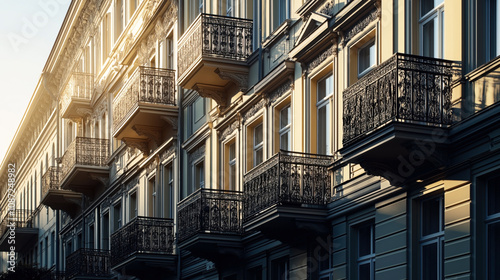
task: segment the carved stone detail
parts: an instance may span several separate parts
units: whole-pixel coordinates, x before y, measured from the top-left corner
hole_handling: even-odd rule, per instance
[[[328,48],[321,53],[317,56],[307,65],[306,70],[309,73],[313,70],[319,65],[327,59],[329,57],[338,55],[337,54],[337,50],[334,44],[332,46]]]
[[[218,67],[214,72],[222,79],[231,81],[236,84],[240,91],[245,92],[248,88],[248,73],[238,72],[231,72],[222,70]]]
[[[194,90],[198,92],[200,96],[213,99],[219,106],[222,110],[223,109],[227,107],[227,101],[224,95],[225,89],[222,87],[214,86],[203,84],[196,83],[193,87]]]
[[[270,103],[272,103],[274,102],[286,93],[292,90],[293,90],[294,85],[293,84],[293,80],[291,80],[286,82],[281,85],[276,89],[268,94]]]
[[[205,145],[204,145],[202,146],[201,146],[197,149],[188,155],[188,161],[191,166],[193,162],[199,159],[205,155]]]
[[[220,141],[223,141],[230,135],[239,128],[239,122],[237,121],[235,121],[232,123],[223,130],[220,137]]]
[[[161,119],[170,124],[173,130],[178,130],[178,119],[177,117],[169,116],[161,116]]]
[[[156,169],[159,163],[158,159],[156,156],[151,163],[147,165],[146,170],[146,174],[148,175],[154,172]]]
[[[176,153],[176,149],[175,145],[173,145],[169,147],[170,148],[166,150],[161,154],[160,158],[162,161],[167,159],[171,156]]]
[[[333,16],[334,14],[334,10],[333,12],[334,4],[335,6],[334,0],[330,0],[325,3],[319,11],[321,13],[329,16]]]
[[[158,146],[161,142],[161,128],[153,126],[139,125],[135,124],[132,128],[139,136],[145,136],[154,141]]]
[[[127,137],[123,137],[122,140],[127,146],[135,148],[141,151],[144,155],[148,155],[149,153],[148,141],[145,139],[133,138]]]
[[[342,43],[342,44],[344,48],[350,40],[357,34],[361,32],[371,23],[376,20],[380,18],[380,9],[374,8],[364,17],[359,21],[345,31],[343,36]]]
[[[256,114],[259,110],[265,106],[266,102],[266,100],[265,99],[261,99],[261,100],[252,106],[248,111],[244,113],[244,118],[245,122],[247,120]]]

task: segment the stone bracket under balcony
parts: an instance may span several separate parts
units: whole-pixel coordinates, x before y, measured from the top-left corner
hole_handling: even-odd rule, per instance
[[[393,57],[382,63],[343,92],[344,112],[343,125],[344,131],[343,148],[339,150],[344,162],[360,164],[369,174],[385,177],[392,185],[399,186],[419,182],[424,177],[432,176],[448,164],[449,125],[451,124],[451,92],[452,62],[444,60],[404,54],[395,54]]]
[[[113,121],[114,125],[113,132],[114,137],[125,142],[127,146],[137,148],[146,154],[149,152],[149,141],[153,142],[157,145],[161,144],[165,134],[167,138],[174,135],[177,130],[178,108],[176,104],[176,95],[175,70],[145,67],[139,67],[131,76],[113,101]]]
[[[231,265],[236,263],[241,258],[243,253],[242,234],[242,226],[241,222],[242,214],[242,192],[208,189],[200,189],[180,202],[178,206],[178,245],[180,249],[188,250],[195,256],[209,260],[213,262],[218,266]]]
[[[331,177],[328,167],[333,163],[333,157],[322,155],[309,154],[285,151],[280,152],[248,172],[244,177],[244,192],[245,196],[244,221],[243,226],[246,231],[260,231],[270,238],[293,244],[300,242],[309,237],[326,234],[328,230],[326,221],[327,207],[331,197]],[[291,236],[289,232],[295,232]]]
[[[205,14],[201,14],[190,26],[179,41],[178,59],[179,63],[179,85],[184,88],[198,91],[201,96],[212,98],[223,110],[227,105],[231,94],[248,90],[248,83],[249,67],[246,61],[252,52],[252,46],[253,24],[252,20]]]
[[[60,169],[54,166],[49,168],[42,177],[42,197],[41,204],[48,206],[55,210],[61,210],[69,214],[73,219],[81,211],[82,203],[82,194],[74,192],[70,190],[65,190],[60,188],[59,182],[60,174]]]
[[[22,252],[26,249],[28,249],[35,244],[38,238],[38,228],[33,228],[32,215],[33,211],[19,210],[12,210],[7,212],[0,225],[0,252],[9,252],[12,245],[9,241],[13,238],[15,241],[16,252]]]

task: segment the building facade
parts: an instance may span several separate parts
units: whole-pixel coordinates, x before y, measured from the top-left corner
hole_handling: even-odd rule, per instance
[[[12,267],[10,260],[51,270],[46,279],[383,279],[498,279],[500,259],[500,121],[500,22],[500,0],[328,0],[247,0],[73,0],[22,121],[0,168],[2,269]],[[15,250],[8,242],[15,235]]]

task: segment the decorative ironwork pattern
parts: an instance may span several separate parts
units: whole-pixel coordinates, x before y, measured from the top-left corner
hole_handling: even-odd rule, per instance
[[[176,106],[175,91],[176,86],[175,81],[175,70],[157,68],[145,67],[140,66],[134,73],[125,85],[122,90],[113,101],[113,122],[116,128],[122,125],[125,120],[127,115],[138,107],[140,103],[167,105]]]
[[[85,248],[81,248],[70,254],[66,259],[66,277],[70,279],[77,276],[82,277],[105,277],[111,275],[110,264],[110,252],[107,250],[91,249]]]
[[[241,192],[235,191],[218,190],[210,189],[199,189],[178,204],[178,238],[180,242],[198,233],[233,234],[242,234],[242,200],[243,196]]]
[[[64,276],[66,275],[64,271],[54,272],[56,271],[48,271],[48,272],[41,276],[40,279],[43,280],[63,280],[68,279]]]
[[[33,227],[32,220],[32,215],[31,215],[33,211],[29,210],[20,209],[16,209],[14,210],[7,210],[6,214],[3,219],[0,225],[0,237],[1,237],[5,234],[7,230],[7,226],[10,225],[14,224],[16,228],[31,228]]]
[[[76,72],[72,73],[61,97],[61,111],[64,113],[73,99],[86,100],[90,101],[92,97],[94,83],[94,79],[93,74]]]
[[[334,161],[332,156],[309,154],[286,151],[282,150],[268,160],[259,165],[244,175],[244,221],[248,220],[262,211],[270,207],[277,205],[299,205],[303,204],[316,205],[325,205],[330,201],[331,193],[331,180],[328,170],[328,166]]]
[[[378,66],[343,92],[344,112],[343,122],[344,144],[359,138],[390,121],[413,122],[431,125],[447,125],[451,123],[451,92],[450,85],[452,74],[452,62],[444,60],[404,54],[395,54],[394,56]]]
[[[107,167],[108,150],[109,142],[107,139],[90,138],[82,137],[76,137],[75,139],[68,147],[62,158],[62,166],[60,174],[60,180],[64,179],[72,169],[76,165]]]
[[[252,52],[252,43],[253,21],[246,19],[236,18],[205,14],[201,14],[192,24],[185,33],[181,39],[179,44],[178,59],[179,75],[182,76],[186,70],[202,56],[235,60],[240,61],[245,61]]]
[[[59,179],[60,171],[58,167],[57,167],[51,166],[53,167],[49,167],[42,177],[42,197],[46,195],[50,189],[59,189]]]
[[[173,219],[144,217],[137,217],[120,229],[111,235],[111,265],[114,266],[126,260],[134,254],[159,254],[172,255],[174,254],[173,245],[174,240],[173,223]]]

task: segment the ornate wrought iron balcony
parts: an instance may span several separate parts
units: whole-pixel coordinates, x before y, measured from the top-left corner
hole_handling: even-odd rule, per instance
[[[226,106],[225,93],[225,87],[230,80],[243,90],[247,87],[248,73],[247,58],[252,54],[252,40],[253,24],[252,20],[205,14],[201,14],[185,32],[179,41],[178,61],[179,73],[179,84],[184,88],[197,90],[201,95],[213,98],[221,106]]]
[[[447,159],[446,155],[448,127],[452,120],[451,101],[451,82],[453,71],[453,62],[439,59],[403,54],[396,54],[345,90],[343,94],[344,104],[343,130],[344,134],[343,147],[340,151],[344,162],[360,164],[369,174],[381,176],[387,179],[394,185],[400,185],[417,180],[422,176],[427,176],[446,165]],[[400,169],[407,161],[410,166]],[[419,160],[413,159],[416,154]]]
[[[242,233],[242,193],[235,191],[218,190],[212,189],[200,189],[195,192],[183,200],[178,205],[178,239],[181,242],[199,233],[216,234],[236,234],[238,235]]]
[[[153,259],[157,262],[159,261],[170,262],[173,266],[175,263],[175,259],[173,247],[174,240],[173,225],[173,219],[143,217],[137,217],[111,235],[111,266],[116,267],[125,262],[130,263],[130,259],[140,260],[140,262],[147,262],[148,259]],[[145,270],[144,264],[140,264]]]
[[[106,177],[109,171],[107,163],[109,142],[107,139],[103,139],[82,137],[76,137],[72,143],[67,148],[62,158],[62,165],[60,173],[60,185],[62,189],[67,189],[91,195],[95,192],[91,187],[100,182],[97,178],[100,176]]]
[[[76,72],[72,73],[62,95],[61,100],[61,114],[63,118],[67,118],[80,117],[86,114],[86,113],[90,108],[90,103],[93,93],[94,79],[92,74]]]
[[[52,166],[43,174],[42,179],[42,190],[41,195],[42,199],[41,203],[54,209],[58,210],[62,210],[74,217],[79,210],[81,206],[81,193],[77,193],[69,190],[64,190],[60,188],[59,179],[60,181],[60,168]]]
[[[305,205],[317,205],[321,206],[325,205],[330,201],[331,193],[331,179],[328,169],[329,165],[334,161],[332,156],[309,154],[286,151],[281,151],[268,160],[248,172],[244,177],[244,218],[245,222],[256,217],[263,211],[272,207],[282,205],[284,206],[301,207]]]
[[[169,114],[175,117],[177,112],[176,107],[172,108],[176,103],[176,94],[175,70],[145,67],[139,67],[129,79],[113,102],[113,112],[114,136],[120,139],[124,137],[137,137],[142,135],[140,131],[136,131],[139,135],[135,134],[129,135],[132,129],[138,130],[134,126],[144,125],[153,126],[163,126],[163,123],[159,124],[154,124],[161,120],[160,116]],[[159,118],[152,119],[155,115]]]
[[[82,248],[77,250],[69,255],[66,259],[66,275],[67,279],[89,279],[98,278],[100,279],[111,276],[110,263],[110,252],[106,250],[90,249],[86,248]]]
[[[7,209],[6,215],[4,217],[0,225],[0,251],[9,251],[10,246],[8,241],[10,236],[14,236],[16,243],[16,251],[21,251],[25,248],[29,247],[36,240],[38,233],[38,228],[33,228],[32,215],[33,211],[21,209],[15,209],[11,210]]]
[[[447,125],[451,123],[451,91],[450,87],[452,74],[452,62],[444,60],[405,54],[395,54],[393,57],[381,64],[344,91],[343,95],[344,103],[344,116],[343,120],[344,138],[344,146],[391,121],[410,123],[421,123],[434,126]]]

